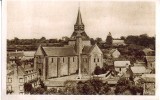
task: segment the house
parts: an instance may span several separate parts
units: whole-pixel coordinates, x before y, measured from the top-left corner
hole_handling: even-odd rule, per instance
[[[24,56],[23,52],[21,51],[17,51],[15,52],[7,52],[7,63],[14,64],[12,63],[16,63],[17,60],[21,60]]]
[[[145,62],[148,68],[150,69],[154,69],[155,67],[155,56],[145,56]]]
[[[102,67],[103,65],[103,56],[102,52],[98,46],[96,45],[98,44],[92,45],[91,44],[89,38],[84,29],[85,28],[83,23],[82,20],[80,10],[78,10],[78,14],[76,23],[74,26],[74,31],[69,40],[68,45],[69,46],[57,47],[44,47],[40,45],[37,50],[34,56],[34,67],[38,72],[40,77],[44,80],[50,79],[51,78],[64,77],[72,75],[76,75],[77,78],[80,79],[84,76],[87,75],[91,76],[94,71],[96,66],[98,66]]]
[[[149,48],[146,48],[142,50],[144,52],[145,56],[155,56],[155,51]]]
[[[35,51],[23,51],[23,53],[25,60],[35,59],[34,58]]]
[[[102,51],[104,56],[106,57],[104,58],[119,58],[120,54],[120,52],[116,49],[103,49]]]
[[[143,86],[144,89],[143,94],[146,95],[155,95],[155,74],[144,74],[143,76],[142,74],[142,79],[144,79],[144,88]]]
[[[116,71],[119,72],[125,73],[126,72],[126,68],[129,68],[130,64],[131,66],[130,61],[114,61],[114,66]]]
[[[38,85],[36,80],[38,79],[37,74],[36,70],[35,72],[34,69],[29,66],[25,66],[25,69],[24,67],[15,65],[13,69],[11,70],[13,71],[8,72],[7,75],[7,80],[6,84],[7,90],[8,91],[11,93],[16,94],[24,94],[24,83],[31,82],[32,80],[32,83],[31,83],[33,87],[36,87]]]

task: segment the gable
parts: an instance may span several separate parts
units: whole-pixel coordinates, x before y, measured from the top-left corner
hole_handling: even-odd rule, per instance
[[[120,55],[120,52],[117,50],[116,50],[111,54]]]
[[[99,47],[95,44],[92,49],[91,48],[90,54],[102,54],[102,52]]]
[[[40,45],[35,53],[35,55],[45,55],[43,49],[41,45]]]

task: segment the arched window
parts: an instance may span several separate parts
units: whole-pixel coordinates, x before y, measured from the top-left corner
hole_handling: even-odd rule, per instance
[[[41,69],[39,69],[39,75],[42,75]]]
[[[52,64],[54,60],[52,57]]]
[[[63,64],[64,62],[64,57],[63,59]]]

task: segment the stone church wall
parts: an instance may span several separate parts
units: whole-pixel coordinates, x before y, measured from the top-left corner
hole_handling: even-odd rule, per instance
[[[89,74],[89,60],[87,56],[85,55],[83,55],[81,60],[82,64],[82,74]]]
[[[71,58],[70,56],[69,63],[69,74],[73,74],[76,73],[77,69],[78,71],[78,61],[77,56],[72,56]]]
[[[59,76],[57,74],[57,57],[49,57],[48,60],[48,78],[55,77]]]

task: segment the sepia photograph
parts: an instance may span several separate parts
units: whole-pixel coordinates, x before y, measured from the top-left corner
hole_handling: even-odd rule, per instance
[[[149,1],[92,1],[70,1],[36,0],[7,0],[6,3],[7,24],[6,45],[6,66],[4,67],[6,70],[6,95],[139,95],[156,96],[156,69],[155,58],[156,47],[155,43],[156,33],[156,3]]]

